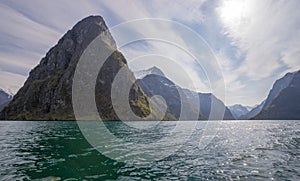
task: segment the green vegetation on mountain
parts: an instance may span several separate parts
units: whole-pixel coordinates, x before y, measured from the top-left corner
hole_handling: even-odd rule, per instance
[[[78,62],[82,54],[88,45],[97,37],[105,31],[105,38],[103,42],[112,49],[116,49],[116,45],[102,17],[98,16],[90,16],[80,21],[59,40],[57,44],[51,49],[41,61],[30,73],[28,78],[23,86],[14,97],[10,104],[1,112],[1,119],[10,120],[75,120],[72,104],[72,86],[74,73]],[[135,79],[132,73],[127,66],[127,63],[123,55],[118,51],[114,51],[109,57],[99,72],[95,89],[96,104],[100,115],[103,120],[119,120],[112,106],[111,93],[111,88],[114,78],[120,69],[125,67],[128,73],[128,77],[132,81],[133,85],[129,95],[132,111],[141,117],[145,117],[152,111],[149,107],[149,99],[138,85],[134,83]]]

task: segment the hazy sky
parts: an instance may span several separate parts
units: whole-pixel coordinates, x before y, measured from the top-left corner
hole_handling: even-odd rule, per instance
[[[101,15],[109,27],[114,27],[121,23],[136,19],[149,18],[157,18],[175,21],[189,28],[201,36],[211,48],[216,56],[223,76],[226,88],[226,104],[231,105],[237,103],[241,103],[245,105],[253,105],[262,101],[267,95],[274,81],[288,72],[300,70],[300,15],[299,11],[300,5],[300,0],[291,0],[287,1],[281,0],[220,0],[176,1],[172,0],[142,1],[136,1],[130,0],[126,1],[62,0],[50,1],[30,0],[26,1],[14,0],[1,0],[0,5],[0,60],[1,64],[0,71],[1,80],[0,87],[6,89],[10,89],[16,92],[23,84],[32,68],[38,64],[40,60],[52,46],[56,44],[60,37],[78,21],[89,15]],[[209,92],[210,88],[199,68],[195,67],[191,59],[181,53],[171,46],[161,42],[154,42],[148,41],[121,48],[129,62],[129,66],[133,69],[146,68],[146,64],[136,65],[132,60],[138,55],[148,53],[162,54],[174,60],[179,66],[183,65],[188,73],[194,80],[197,90],[203,92]],[[162,34],[161,27],[150,24],[139,31],[149,31]],[[160,66],[170,79],[179,72],[162,65]],[[169,26],[167,33],[176,36],[179,40],[181,37],[177,29]],[[121,40],[117,35],[115,39],[118,45]],[[144,61],[151,61],[148,56]],[[204,53],[199,50],[199,54]]]

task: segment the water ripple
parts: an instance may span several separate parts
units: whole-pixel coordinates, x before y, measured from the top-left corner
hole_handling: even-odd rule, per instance
[[[120,163],[107,158],[90,146],[82,135],[75,122],[12,122],[6,121],[0,123],[0,180],[69,180],[142,180],[300,180],[300,121],[223,121],[215,138],[205,149],[199,149],[198,145],[203,129],[203,124],[199,124],[191,138],[179,151],[161,160],[146,164]],[[123,144],[129,144],[135,149],[140,149],[129,142],[149,142],[164,136],[172,126],[166,126],[167,130],[145,132],[136,139],[136,131],[127,132],[125,127],[113,125],[114,130],[119,130],[118,137],[126,137]],[[118,151],[122,145],[115,145],[107,151]],[[142,136],[148,136],[144,140]]]

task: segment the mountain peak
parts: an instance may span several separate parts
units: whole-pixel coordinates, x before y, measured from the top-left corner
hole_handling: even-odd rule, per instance
[[[89,44],[93,41],[96,37],[101,36],[101,41],[105,42],[109,46],[116,50],[116,44],[107,27],[102,17],[100,16],[90,16],[81,20],[77,23],[69,30],[63,36],[54,47],[49,50],[46,55],[41,61],[39,65],[32,70],[29,77],[30,81],[37,79],[44,79],[47,77],[56,75],[58,70],[64,71],[71,65],[76,65],[81,55]],[[46,71],[41,71],[43,68],[48,70]]]
[[[153,74],[164,76],[166,76],[164,74],[158,67],[154,66],[151,68],[147,70],[149,71]]]
[[[120,69],[124,67],[128,74],[122,78],[126,81],[133,81],[132,74],[126,65],[126,60],[122,54],[116,50],[116,44],[105,23],[101,16],[90,16],[81,20],[75,25],[59,40],[57,44],[48,51],[46,55],[34,69],[30,73],[28,78],[21,89],[16,94],[10,104],[3,109],[0,114],[0,119],[29,120],[75,120],[72,101],[73,79],[77,64],[89,44],[95,40],[108,45],[101,47],[106,52],[105,48],[115,50],[106,60],[98,74],[95,87],[95,100],[99,115],[106,120],[117,120],[121,119],[116,114],[113,109],[111,97],[112,82]],[[148,105],[148,100],[146,96],[136,84],[133,84],[130,94],[130,105],[137,115],[144,117],[151,111]],[[82,87],[90,88],[85,81],[82,81]],[[92,53],[103,50],[94,49]]]
[[[238,119],[242,116],[245,115],[250,111],[248,107],[246,106],[244,106],[240,104],[236,104],[228,107],[235,118]]]
[[[161,76],[165,77],[164,73],[158,68],[158,67],[154,66],[150,68],[145,70],[142,70],[134,72],[136,78],[139,79],[143,79],[145,76],[150,75],[152,74]]]
[[[100,22],[98,21],[104,22],[104,18],[103,20],[102,16],[98,15],[91,15],[89,16],[84,18],[77,23],[78,24],[84,22]]]
[[[240,104],[235,104],[227,107],[232,108],[245,108],[249,111],[250,111],[255,107],[259,105],[252,106],[248,106]]]
[[[77,39],[79,43],[83,42],[84,40],[88,42],[88,43],[96,37],[103,33],[105,37],[105,39],[103,39],[106,43],[115,49],[116,49],[116,44],[114,40],[108,31],[108,28],[104,20],[101,16],[89,16],[81,20],[70,30],[68,32],[65,36],[69,33],[70,34]]]
[[[275,83],[273,85],[272,89],[271,89],[269,94],[264,105],[266,107],[268,107],[275,98],[279,95],[281,91],[289,86],[292,81],[294,77],[299,71],[294,71],[296,72],[290,72],[286,74],[281,78],[275,81]]]
[[[85,18],[84,18],[74,25],[72,29],[69,31],[74,31],[79,33],[79,31],[84,31],[89,32],[94,31],[98,31],[98,33],[104,31],[108,30],[108,28],[105,23],[104,19],[100,16],[89,16]]]

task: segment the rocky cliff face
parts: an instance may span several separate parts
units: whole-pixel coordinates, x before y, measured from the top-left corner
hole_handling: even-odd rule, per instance
[[[274,83],[273,87],[268,96],[267,100],[262,109],[260,113],[253,118],[254,119],[296,119],[296,120],[300,119],[300,100],[299,102],[300,96],[300,71],[296,71],[298,72],[289,73],[287,74],[282,78],[278,80]]]
[[[18,92],[14,97],[12,101],[1,113],[1,118],[11,120],[75,120],[72,105],[72,81],[75,69],[80,57],[87,46],[101,33],[106,32],[104,42],[112,48],[116,48],[116,44],[108,31],[103,18],[99,16],[91,16],[84,19],[79,22],[61,38],[55,46],[51,48],[44,58],[40,62],[31,72],[23,87]],[[99,113],[103,119],[110,120],[117,120],[118,118],[112,107],[110,93],[112,82],[117,72],[124,66],[130,71],[126,65],[126,60],[120,52],[115,51],[108,59],[102,68],[97,78],[96,91],[96,101]],[[150,113],[148,98],[138,86],[134,84],[130,95],[133,111],[140,116],[145,116]]]

